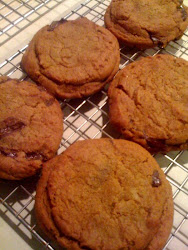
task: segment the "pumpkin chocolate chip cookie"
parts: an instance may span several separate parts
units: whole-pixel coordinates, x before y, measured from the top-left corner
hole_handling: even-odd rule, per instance
[[[60,98],[79,98],[93,94],[103,88],[114,76],[119,69],[120,55],[118,42],[115,36],[105,28],[97,25],[86,18],[82,18],[72,21],[61,20],[58,22],[54,22],[50,25],[48,25],[39,30],[30,43],[28,48],[22,59],[21,66],[33,80],[44,86],[50,93]]]
[[[63,129],[62,112],[59,103],[54,97],[47,93],[44,89],[26,81],[21,81],[2,76],[0,79],[0,178],[12,180],[17,180],[34,175],[41,167],[43,162],[53,157],[58,149],[62,136]]]
[[[42,175],[37,187],[35,209],[38,223],[48,236],[57,240],[60,245],[68,249],[141,249],[160,250],[164,246],[172,228],[173,212],[172,190],[170,185],[166,179],[164,174],[152,156],[143,148],[135,143],[124,140],[117,140],[107,139],[99,139],[80,141],[73,144],[61,155],[57,156],[44,164]]]
[[[110,85],[108,92],[109,100],[109,111],[110,121],[125,138],[139,143],[151,152],[166,152],[172,150],[183,150],[188,148],[188,62],[180,58],[162,54],[152,57],[147,57],[130,64],[120,71]]]
[[[164,47],[172,40],[177,39],[182,36],[188,24],[188,8],[183,5],[183,1],[179,0],[175,0],[171,1],[167,0],[112,0],[112,1],[105,14],[105,18],[104,18],[106,27],[121,41],[127,45],[131,47],[145,48],[156,47],[154,46]]]

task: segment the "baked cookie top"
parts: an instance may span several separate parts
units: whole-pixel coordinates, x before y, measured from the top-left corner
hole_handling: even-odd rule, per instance
[[[174,57],[170,55],[161,55],[163,54],[152,57],[147,57],[130,64],[120,71],[110,85],[108,92],[109,100],[109,114],[111,123],[123,134],[125,138],[135,141],[145,147],[150,151],[154,152],[161,151],[165,152],[171,150],[188,149],[188,62],[182,59]]]
[[[24,178],[35,174],[38,169],[41,168],[42,163],[54,156],[59,146],[62,136],[63,129],[62,112],[58,101],[41,87],[39,87],[31,83],[8,78],[3,76],[4,77],[0,77],[0,178],[16,180]]]
[[[188,8],[184,6],[182,0],[175,0],[171,1],[167,0],[112,0],[112,1],[105,14],[105,18],[104,18],[106,27],[121,41],[130,46],[135,46],[139,48],[147,48],[156,46],[165,47],[169,41],[176,39],[183,35],[183,33],[187,27],[188,23]]]
[[[69,147],[63,154],[54,158],[46,163],[43,168],[42,175],[37,188],[35,208],[38,222],[47,234],[53,236],[61,245],[70,249],[147,249],[158,250],[163,248],[172,227],[173,211],[172,193],[170,185],[155,160],[147,151],[137,144],[124,140],[96,139],[77,142]]]
[[[99,26],[85,18],[81,18],[73,21],[60,20],[59,22],[54,22],[50,25],[48,25],[39,30],[30,43],[28,48],[22,59],[21,65],[31,78],[45,87],[51,93],[61,98],[78,98],[89,95],[98,91],[109,81],[111,80],[119,68],[120,54],[118,41],[108,30],[103,27]]]

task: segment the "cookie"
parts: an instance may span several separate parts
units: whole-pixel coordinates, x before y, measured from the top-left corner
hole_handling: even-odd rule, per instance
[[[179,39],[187,27],[188,23],[188,8],[184,6],[182,0],[175,0],[171,1],[167,0],[112,0],[112,1],[105,14],[104,19],[106,27],[122,42],[127,45],[131,47],[135,47],[143,49],[157,46],[161,47],[165,47],[167,43],[175,39]]]
[[[36,195],[35,210],[38,223],[47,235],[57,240],[60,245],[69,249],[145,249],[160,250],[164,245],[170,233],[172,227],[173,213],[173,204],[171,187],[166,179],[164,174],[152,156],[143,148],[135,143],[124,140],[112,139],[99,139],[80,141],[73,144],[61,155],[57,156],[44,164],[41,177],[38,183]]]
[[[93,94],[102,89],[113,77],[119,68],[120,56],[118,40],[106,29],[97,25],[86,18],[81,18],[73,21],[60,20],[59,22],[54,22],[50,25],[48,25],[39,30],[30,43],[28,48],[22,59],[21,66],[33,80],[42,85],[52,94],[60,98],[79,98]]]
[[[58,101],[52,96],[46,92],[44,88],[36,86],[36,85],[25,81],[21,81],[2,76],[0,79],[0,153],[0,178],[11,180],[19,180],[33,175],[41,168],[42,163],[54,156],[59,146],[62,136],[63,129],[62,112]]]
[[[152,152],[167,152],[173,150],[182,150],[188,148],[188,62],[182,59],[174,57],[170,55],[161,55],[163,54],[152,57],[147,57],[130,64],[120,71],[110,85],[108,92],[109,100],[109,113],[110,121],[119,132],[123,134],[124,138],[135,141],[143,146],[148,150]]]

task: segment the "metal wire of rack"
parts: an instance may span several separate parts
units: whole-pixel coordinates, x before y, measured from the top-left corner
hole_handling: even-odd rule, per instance
[[[4,0],[0,0],[0,40],[1,38],[0,46],[7,42],[10,39],[16,35],[27,27],[32,23],[37,20],[57,6],[63,1],[59,0],[27,0],[23,1],[19,0],[7,0],[9,1]]]
[[[100,92],[90,97],[78,100],[68,100],[60,101],[61,106],[64,113],[64,133],[58,153],[62,152],[75,141],[91,138],[109,137],[114,138],[118,138],[121,136],[111,128],[108,117],[107,93],[105,89]],[[154,156],[163,170],[172,186],[174,203],[174,222],[171,234],[166,244],[165,249],[175,250],[179,249],[183,250],[188,249],[188,151],[182,151],[178,152],[171,152],[165,155],[159,154]],[[8,183],[0,183],[0,202],[3,206],[0,207],[0,215],[4,216],[7,220],[15,229],[20,231],[20,235],[26,240],[30,239],[30,245],[34,236],[46,249],[52,249],[56,248],[53,242],[49,242],[42,234],[36,224],[33,212],[35,193],[35,189],[38,178],[36,177],[28,181]],[[120,69],[124,67],[128,64],[142,57],[151,56],[161,53],[167,53],[188,60],[188,32],[179,40],[174,42],[170,42],[168,46],[164,49],[156,48],[140,51],[133,49],[128,49],[122,46],[120,50],[121,56]],[[103,17],[106,9],[111,0],[88,0],[64,17],[66,19],[75,19],[83,16],[100,25],[104,25]],[[24,52],[27,47],[27,45],[5,60],[0,66],[1,74],[7,75],[13,78],[30,80],[20,67],[20,61]],[[45,4],[50,1],[41,1],[37,0],[38,4]],[[28,5],[33,1],[26,0],[24,6]],[[11,22],[10,26],[16,26],[18,22]],[[29,14],[21,17],[26,19]],[[18,11],[18,8],[10,11]],[[3,30],[4,34],[8,28]],[[24,2],[17,0],[18,3]],[[9,1],[10,4],[15,1]]]

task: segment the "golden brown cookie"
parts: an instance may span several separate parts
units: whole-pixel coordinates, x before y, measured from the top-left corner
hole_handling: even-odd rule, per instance
[[[157,46],[164,47],[172,40],[180,38],[187,27],[188,23],[188,8],[184,6],[182,0],[175,0],[171,1],[167,0],[112,0],[112,1],[105,14],[104,20],[107,28],[121,41],[127,45],[132,47],[134,46],[140,48],[148,48]]]
[[[152,156],[143,148],[137,144],[124,140],[99,139],[76,142],[72,145],[61,155],[56,157],[45,163],[42,171],[42,175],[37,187],[36,200],[35,206],[38,223],[47,235],[57,240],[61,246],[70,249],[141,249],[160,250],[164,245],[168,237],[172,227],[173,213],[173,206],[171,186],[166,179],[164,174]]]
[[[41,167],[42,163],[54,156],[59,146],[62,137],[63,127],[62,112],[59,103],[54,97],[47,93],[44,89],[26,81],[19,82],[21,81],[2,76],[4,77],[0,77],[0,178],[13,180],[17,180],[34,175]]]
[[[52,94],[60,98],[79,98],[93,94],[103,88],[105,84],[111,80],[119,68],[120,56],[118,40],[106,29],[97,25],[86,18],[81,18],[73,21],[60,20],[59,22],[54,22],[50,25],[48,25],[39,30],[30,43],[28,48],[22,59],[21,66],[33,80],[41,84]]]
[[[112,82],[108,91],[109,101],[109,114],[111,123],[123,134],[126,139],[132,140],[140,144],[150,151],[153,152],[166,152],[172,150],[182,150],[188,148],[188,61],[168,55],[156,55],[158,56],[144,58],[136,62],[130,64],[120,71]]]

